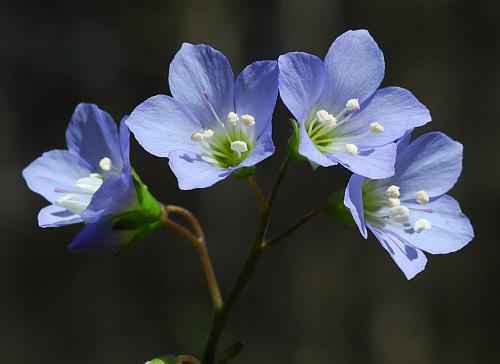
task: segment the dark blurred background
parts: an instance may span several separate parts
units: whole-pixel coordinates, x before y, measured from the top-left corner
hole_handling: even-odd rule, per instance
[[[230,320],[221,347],[242,339],[247,345],[235,363],[372,363],[377,364],[494,363],[500,355],[499,265],[500,243],[497,237],[500,157],[497,142],[500,131],[500,6],[497,0],[368,1],[321,0],[213,1],[8,1],[0,4],[0,146],[1,150],[0,349],[0,363],[141,363],[161,353],[200,353],[212,311],[195,250],[176,233],[160,230],[128,254],[114,259],[97,255],[67,253],[66,246],[80,226],[43,230],[37,227],[37,211],[48,203],[27,189],[20,170],[46,150],[65,147],[64,130],[77,102],[94,102],[118,119],[152,94],[169,93],[166,78],[169,63],[183,41],[210,44],[227,55],[236,74],[250,61],[276,58],[284,52],[300,50],[323,56],[334,39],[347,29],[368,28],[386,55],[387,69],[383,85],[398,85],[412,90],[431,111],[434,122],[418,131],[442,130],[465,145],[464,173],[451,194],[458,199],[475,226],[476,238],[469,246],[454,254],[430,257],[427,269],[409,283],[372,236],[365,242],[356,230],[322,219],[314,222],[264,256],[255,277],[245,291]],[[184,205],[198,214],[205,227],[214,263],[224,292],[230,287],[249,248],[258,210],[247,185],[232,179],[205,190],[180,192],[166,161],[149,155],[134,142],[132,149],[133,163],[156,197],[165,202]],[[279,196],[270,232],[276,232],[321,203],[330,193],[345,186],[349,173],[340,167],[313,171],[305,164],[295,164]],[[273,121],[277,154],[260,165],[255,177],[267,191],[284,153],[284,144],[289,134],[288,112],[279,100]]]

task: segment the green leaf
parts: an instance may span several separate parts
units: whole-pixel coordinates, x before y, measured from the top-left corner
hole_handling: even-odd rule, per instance
[[[344,205],[344,198],[345,190],[339,190],[330,196],[326,207],[326,211],[329,216],[333,219],[347,224],[352,226],[356,226],[356,224],[352,217],[350,210]]]
[[[225,349],[223,354],[219,362],[219,364],[223,364],[236,357],[242,350],[244,346],[244,342],[236,342]]]
[[[146,362],[145,364],[181,364],[181,363],[175,356],[169,355],[164,355],[166,356],[159,357]]]
[[[307,161],[308,159],[300,154],[298,150],[300,139],[300,124],[294,119],[290,119],[290,120],[292,127],[292,133],[290,137],[287,145],[287,149],[289,157],[293,160],[303,161]]]
[[[254,174],[255,166],[251,166],[249,167],[243,167],[238,169],[231,174],[231,177],[238,179],[244,179]]]

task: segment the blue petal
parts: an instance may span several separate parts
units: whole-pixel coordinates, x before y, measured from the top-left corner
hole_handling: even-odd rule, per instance
[[[119,137],[120,149],[123,162],[123,168],[122,173],[130,173],[131,168],[130,161],[130,131],[126,123],[128,116],[126,116],[121,119],[119,130]]]
[[[257,143],[247,156],[236,168],[245,167],[249,167],[255,165],[265,159],[274,154],[275,149],[272,138],[272,132],[270,124],[267,129],[263,133],[258,140]]]
[[[74,251],[96,251],[113,252],[117,251],[126,240],[127,232],[120,230],[113,230],[113,220],[104,219],[95,223],[87,224],[78,234],[73,241],[69,244],[68,249]]]
[[[211,186],[217,182],[224,179],[234,171],[234,168],[222,169],[202,160],[199,154],[186,151],[173,151],[168,155],[170,168],[177,177],[179,188],[182,190],[189,190],[199,188],[203,188]]]
[[[388,226],[387,229],[397,232],[400,236],[414,246],[432,254],[444,254],[456,251],[462,248],[466,245],[474,238],[474,234],[472,226],[469,220],[462,212],[458,203],[451,197],[447,195],[443,195],[425,205],[420,205],[416,203],[405,203],[405,206],[412,208],[410,216],[410,227],[404,228],[394,225]],[[417,233],[411,228],[417,219],[426,218],[433,225],[430,229]],[[432,209],[432,213],[421,210],[423,209]]]
[[[384,76],[385,67],[383,54],[374,40],[366,30],[357,30],[355,31],[348,31],[341,35],[334,41],[327,54],[324,62],[328,78],[325,84],[323,93],[320,104],[327,110],[335,115],[340,112],[345,108],[346,102],[350,99],[357,98],[361,103],[370,97],[378,88]]]
[[[127,120],[126,123],[142,147],[152,154],[161,157],[167,157],[171,151],[179,149],[196,150],[199,148],[199,143],[192,142],[191,135],[195,132],[203,131],[203,127],[186,108],[183,104],[168,96],[162,95],[157,95],[148,99],[135,108]]]
[[[332,152],[332,156],[337,160],[345,167],[355,173],[372,179],[376,179],[388,177],[394,175],[394,164],[396,156],[396,150],[397,148],[395,143],[390,143],[383,146],[371,148],[360,148],[357,155],[351,155],[345,151]]]
[[[339,126],[336,131],[349,142],[350,137],[356,145],[374,146],[380,146],[394,141],[404,135],[406,131],[425,124],[431,120],[430,114],[427,108],[422,104],[408,91],[404,89],[396,87],[389,87],[383,89],[377,90],[371,98],[365,103],[361,105],[361,109],[357,112],[346,122]],[[380,133],[370,133],[370,125],[373,122],[378,122],[384,127],[384,131]]]
[[[114,175],[107,178],[99,189],[95,192],[89,205],[86,210],[82,212],[82,218],[87,222],[92,223],[107,216],[115,215],[130,210],[138,204],[137,195],[133,181],[130,173],[123,173],[120,175]]]
[[[39,226],[43,228],[52,227],[58,227],[71,224],[79,223],[83,221],[81,217],[70,212],[65,209],[55,205],[50,205],[40,210],[38,216],[38,220]]]
[[[121,154],[117,128],[116,124],[109,114],[100,109],[95,104],[85,104],[81,103],[76,107],[66,131],[66,137],[68,149],[81,157],[89,163],[93,171],[98,172],[100,160],[106,157],[110,158],[114,166],[120,171],[123,164]]]
[[[247,66],[238,76],[235,83],[235,110],[240,116],[246,114],[252,115],[255,119],[255,132],[258,137],[271,126],[271,121],[276,102],[278,91],[278,79],[279,73],[276,61],[258,61]]]
[[[424,270],[427,262],[427,258],[420,249],[415,248],[408,244],[401,238],[397,235],[385,233],[375,228],[369,224],[367,224],[368,227],[373,233],[379,241],[382,246],[390,255],[394,261],[402,271],[408,280],[412,279],[415,275]]]
[[[425,134],[411,142],[404,150],[402,154],[397,156],[397,160],[395,165],[396,173],[394,177],[380,182],[381,185],[386,185],[393,184],[400,187],[401,195],[400,197],[401,201],[415,198],[414,194],[420,190],[425,190],[431,198],[439,196],[450,190],[456,182],[461,173],[462,167],[462,162],[463,148],[461,144],[453,140],[444,134],[437,132],[433,132]]]
[[[325,167],[332,166],[338,164],[336,160],[332,159],[329,155],[321,153],[316,146],[312,141],[309,136],[305,129],[304,124],[300,124],[300,135],[299,146],[298,150],[301,155],[316,163],[321,166]]]
[[[169,71],[169,80],[170,90],[174,98],[183,103],[192,111],[204,127],[209,127],[214,124],[215,120],[204,95],[207,95],[215,110],[221,119],[226,117],[229,112],[234,111],[234,77],[230,66],[225,56],[220,52],[206,45],[193,45],[188,43],[184,43],[176,55],[171,63]]]
[[[66,150],[53,150],[43,154],[24,169],[22,173],[30,189],[46,198],[49,202],[54,203],[56,199],[62,195],[54,190],[59,189],[72,191],[75,190],[75,181],[83,177],[87,177],[90,172],[85,161],[78,156]]]
[[[290,111],[300,123],[304,123],[322,92],[326,77],[325,67],[322,61],[317,57],[306,53],[298,52],[292,52],[279,57],[278,61],[279,67],[279,88],[281,99]]]
[[[414,129],[409,129],[411,130],[407,130],[403,136],[396,141],[397,149],[397,155],[402,155],[409,144],[411,139],[412,133]]]
[[[364,177],[359,175],[353,174],[350,179],[348,183],[347,187],[345,191],[344,201],[344,205],[349,209],[362,235],[366,239],[367,237],[367,231],[364,218],[364,212],[362,190],[363,183],[365,179]]]

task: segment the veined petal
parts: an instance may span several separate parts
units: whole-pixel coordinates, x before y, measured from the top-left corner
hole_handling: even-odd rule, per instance
[[[457,201],[448,195],[444,195],[437,198],[424,206],[414,203],[404,203],[407,207],[411,208],[410,221],[411,227],[418,220],[424,218],[430,222],[432,227],[419,233],[415,232],[413,228],[404,228],[393,225],[388,225],[386,229],[397,232],[404,239],[414,246],[432,254],[444,254],[453,252],[462,248],[470,242],[474,236],[473,228],[468,218],[463,214]],[[431,213],[422,211],[423,208],[434,211]]]
[[[329,155],[321,153],[313,142],[310,138],[302,123],[300,126],[300,135],[299,146],[298,150],[301,155],[316,163],[321,166],[325,167],[332,166],[338,164],[337,161],[329,157]]]
[[[121,154],[123,162],[123,166],[122,173],[126,173],[129,174],[131,169],[130,162],[130,131],[126,123],[128,116],[124,116],[120,122],[119,131],[119,139]]]
[[[39,226],[43,228],[52,227],[58,227],[71,224],[79,223],[83,221],[81,217],[72,213],[61,207],[54,205],[49,205],[40,210],[38,216],[38,220]]]
[[[77,155],[65,150],[53,150],[43,154],[24,169],[22,173],[30,189],[46,198],[49,202],[54,203],[58,197],[63,195],[59,192],[55,189],[72,191],[76,188],[74,182],[83,177],[87,177],[90,171],[85,161]]]
[[[328,75],[328,79],[324,87],[324,91],[320,102],[323,107],[329,106],[329,112],[338,113],[345,108],[347,101],[351,99],[359,99],[360,104],[370,97],[378,88],[384,76],[385,68],[384,58],[382,52],[367,30],[346,31],[334,41],[327,54],[324,62],[326,71]]]
[[[185,104],[195,115],[205,128],[214,124],[215,119],[206,98],[207,97],[221,119],[234,109],[234,76],[228,61],[222,53],[206,45],[193,45],[185,42],[170,64],[169,75],[170,90],[174,98]]]
[[[367,237],[367,231],[364,218],[364,212],[363,201],[362,188],[365,177],[355,174],[353,174],[350,179],[347,186],[345,193],[344,200],[344,204],[350,211],[362,235],[366,239]]]
[[[396,156],[396,150],[397,148],[395,143],[391,143],[379,147],[359,149],[358,153],[354,155],[349,154],[344,150],[337,152],[332,152],[332,156],[337,160],[345,167],[355,173],[372,179],[385,178],[394,174],[394,164]]]
[[[117,169],[121,170],[123,163],[121,154],[117,128],[116,124],[110,115],[93,104],[87,104],[81,103],[76,107],[66,131],[66,137],[68,149],[81,157],[88,162],[94,171],[99,171],[99,162],[105,157],[110,158],[113,164]]]
[[[276,61],[259,61],[251,64],[242,71],[237,78],[235,84],[235,111],[240,115],[249,114],[255,118],[255,135],[259,136],[270,127],[273,112],[275,107],[278,91],[278,81],[279,75],[278,66]]]
[[[415,275],[424,270],[427,262],[427,259],[424,253],[420,250],[406,243],[403,239],[396,235],[386,233],[375,228],[369,224],[366,225],[368,227],[379,241],[382,246],[388,253],[404,274],[408,280],[412,279]]]
[[[415,98],[412,93],[404,89],[396,87],[389,87],[383,89],[377,90],[369,100],[363,104],[360,110],[353,115],[351,119],[338,127],[338,131],[339,135],[355,139],[357,144],[367,146],[380,146],[394,141],[404,135],[406,131],[425,124],[431,120],[429,110]],[[376,122],[380,124],[384,127],[383,132],[377,133],[370,132],[370,124]]]
[[[224,169],[213,165],[203,160],[199,154],[186,151],[177,150],[172,152],[168,155],[170,168],[177,177],[179,188],[183,190],[189,190],[199,188],[203,188],[211,186],[217,182],[224,179],[234,171],[234,168],[228,168]]]
[[[255,165],[265,159],[274,154],[275,149],[272,138],[272,134],[271,125],[268,125],[268,128],[262,132],[262,134],[257,141],[257,143],[247,156],[236,168],[249,167]]]
[[[126,123],[142,147],[150,153],[159,157],[167,157],[170,152],[177,149],[197,150],[199,146],[196,142],[192,141],[191,136],[194,132],[202,131],[203,127],[194,117],[184,105],[171,97],[163,95],[157,95],[148,99],[135,108],[127,120]]]
[[[317,57],[306,53],[298,52],[292,52],[280,56],[278,60],[279,68],[279,89],[282,100],[290,111],[301,124],[305,122],[322,92],[326,77],[325,67],[322,61]]]

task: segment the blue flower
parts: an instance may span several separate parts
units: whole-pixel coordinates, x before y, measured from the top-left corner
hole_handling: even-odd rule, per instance
[[[168,157],[170,167],[178,179],[179,187],[185,190],[208,187],[225,178],[240,168],[253,166],[274,153],[272,137],[271,119],[278,93],[278,69],[276,61],[263,61],[255,62],[246,67],[235,80],[230,66],[225,56],[216,50],[206,45],[194,45],[185,43],[173,59],[169,72],[169,86],[173,97],[158,95],[148,99],[136,107],[126,122],[141,145],[149,152],[160,157]]]
[[[397,157],[394,176],[385,179],[373,180],[354,174],[351,178],[345,192],[344,203],[349,209],[362,235],[367,239],[367,228],[372,231],[383,247],[390,255],[409,280],[425,268],[427,260],[423,251],[433,254],[445,254],[459,250],[473,239],[474,233],[468,218],[463,214],[457,201],[445,194],[453,187],[461,173],[462,165],[462,145],[441,133],[434,132],[423,135],[409,144],[410,132],[398,142]]]
[[[87,224],[70,245],[70,249],[114,250],[122,244],[125,238],[130,239],[132,231],[125,232],[113,229],[115,216],[134,209],[138,206],[138,198],[131,172],[129,157],[130,132],[123,120],[119,130],[110,115],[91,104],[79,104],[75,110],[66,132],[67,150],[52,150],[45,153],[23,170],[23,175],[30,189],[46,198],[52,204],[39,211],[38,220],[40,227],[56,227],[83,222]]]
[[[393,175],[396,149],[394,141],[403,136],[406,130],[426,124],[431,118],[428,110],[407,90],[397,87],[378,88],[384,76],[385,65],[382,52],[366,30],[357,30],[344,33],[333,42],[325,58],[324,62],[316,56],[300,52],[293,52],[280,56],[278,61],[280,76],[279,84],[280,95],[285,104],[301,125],[300,134],[299,153],[314,162],[324,167],[341,164],[355,173],[371,178],[384,178]]]

